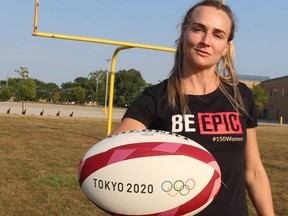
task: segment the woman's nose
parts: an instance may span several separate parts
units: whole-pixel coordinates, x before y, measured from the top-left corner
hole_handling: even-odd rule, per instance
[[[203,34],[203,36],[201,42],[207,46],[210,46],[211,44],[211,35],[210,35],[207,33]]]

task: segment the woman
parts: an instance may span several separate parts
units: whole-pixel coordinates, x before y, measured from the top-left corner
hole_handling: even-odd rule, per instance
[[[243,83],[239,83],[234,66],[232,42],[235,30],[235,23],[233,15],[229,7],[216,1],[204,0],[191,8],[183,19],[181,33],[178,40],[174,66],[168,79],[154,86],[147,88],[144,92],[126,112],[119,127],[114,130],[113,134],[135,129],[156,129],[169,131],[183,135],[196,141],[210,151],[218,162],[222,173],[222,185],[219,193],[215,200],[198,215],[237,216],[248,215],[246,200],[246,188],[258,214],[263,215],[274,215],[271,192],[268,178],[261,162],[257,145],[256,133],[257,119],[256,110],[252,93]]]

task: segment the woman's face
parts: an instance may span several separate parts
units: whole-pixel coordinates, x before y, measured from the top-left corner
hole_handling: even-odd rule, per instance
[[[184,68],[186,67],[203,70],[204,69],[211,69],[215,70],[215,68],[219,61],[221,57],[225,55],[227,51],[229,46],[228,39],[230,33],[231,25],[231,21],[227,14],[219,9],[207,6],[199,6],[193,11],[191,16],[191,20],[183,34]]]

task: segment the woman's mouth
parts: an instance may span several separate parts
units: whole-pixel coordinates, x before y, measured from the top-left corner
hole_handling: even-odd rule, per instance
[[[212,55],[210,53],[204,50],[199,49],[195,49],[196,53],[200,55],[201,56],[206,57]]]

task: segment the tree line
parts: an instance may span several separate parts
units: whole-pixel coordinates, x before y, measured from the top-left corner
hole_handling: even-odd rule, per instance
[[[108,103],[109,97],[109,82],[107,82],[107,74],[109,80],[109,74],[104,70],[97,70],[89,73],[88,77],[78,77],[72,82],[64,82],[59,87],[56,83],[50,82],[47,83],[40,80],[29,77],[29,71],[28,67],[22,67],[13,71],[20,77],[14,78],[8,78],[8,80],[0,80],[0,101],[6,101],[10,100],[17,101],[41,101],[53,103],[74,103],[78,104],[89,103],[93,103],[100,106],[104,106],[104,102]],[[113,104],[116,106],[121,107],[129,106],[143,90],[147,86],[151,85],[144,80],[140,72],[134,69],[127,70],[121,70],[115,73],[114,98]]]
[[[104,106],[108,101],[109,82],[107,82],[107,71],[103,70],[97,70],[89,73],[87,77],[78,77],[72,82],[63,82],[60,87],[55,83],[52,82],[46,83],[37,79],[29,78],[29,71],[27,67],[21,67],[13,72],[18,74],[19,78],[10,78],[7,80],[0,80],[0,101],[6,101],[10,100],[19,101],[43,101],[53,103],[72,103],[81,104],[89,102],[97,105]],[[130,105],[140,94],[144,88],[151,85],[144,80],[140,72],[134,69],[127,70],[121,70],[115,73],[114,96],[113,105],[119,107],[125,107]],[[252,90],[258,111],[262,111],[264,105],[268,100],[268,96],[264,89],[259,85],[253,85]]]

